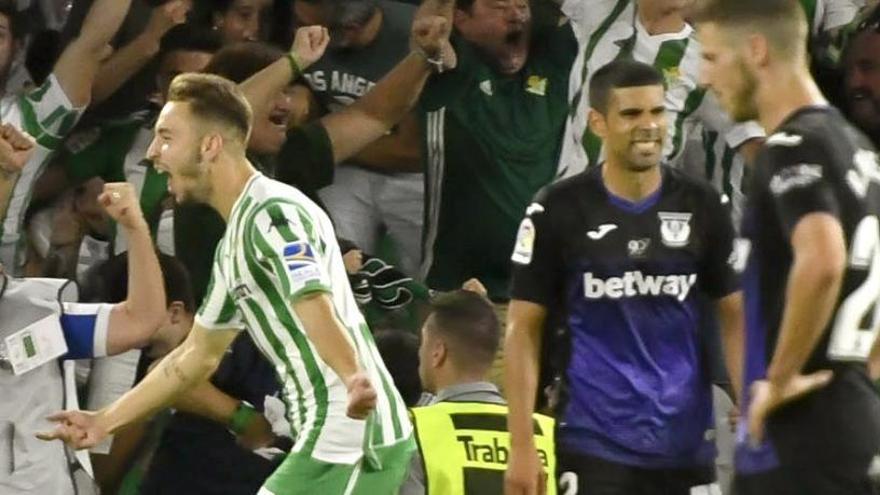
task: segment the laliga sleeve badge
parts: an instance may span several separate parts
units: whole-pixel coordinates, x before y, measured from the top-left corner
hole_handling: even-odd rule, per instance
[[[511,259],[513,262],[524,265],[530,264],[532,258],[535,238],[535,228],[531,218],[525,218],[521,223],[518,232],[513,254],[512,253]]]

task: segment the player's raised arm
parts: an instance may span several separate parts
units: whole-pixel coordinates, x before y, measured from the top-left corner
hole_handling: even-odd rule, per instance
[[[196,323],[185,342],[166,357],[142,382],[111,405],[99,411],[65,411],[49,417],[57,426],[54,431],[38,434],[39,439],[48,440],[60,439],[75,449],[90,448],[111,434],[127,425],[149,416],[168,404],[182,391],[206,379],[217,367],[226,349],[238,333],[235,329],[209,331]]]
[[[128,266],[128,296],[125,301],[114,306],[110,314],[107,335],[107,355],[114,355],[136,348],[145,347],[164,320],[166,308],[166,296],[162,274],[149,229],[140,208],[138,196],[132,183],[107,183],[98,200],[120,228],[124,229],[129,241]]]
[[[101,62],[105,57],[109,43],[120,27],[129,9],[131,0],[96,0],[92,5],[83,23],[80,33],[65,49],[54,67],[54,74],[68,98],[74,107],[83,107],[89,103],[93,84]]]

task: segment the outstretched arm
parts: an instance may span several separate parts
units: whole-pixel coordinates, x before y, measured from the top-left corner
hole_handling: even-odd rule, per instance
[[[131,0],[96,0],[85,19],[79,36],[72,41],[62,53],[54,68],[54,73],[66,95],[75,108],[88,105],[92,91],[92,86],[101,63],[107,53],[109,43],[120,27],[129,9]]]
[[[109,435],[128,425],[151,415],[168,404],[181,392],[204,380],[215,370],[228,346],[235,337],[237,330],[208,330],[196,324],[183,344],[166,356],[157,368],[150,372],[142,382],[111,405],[97,412],[67,411],[53,415],[49,419],[57,423],[55,431],[38,434],[39,439],[47,440],[60,439],[73,448],[80,449],[92,447]]]

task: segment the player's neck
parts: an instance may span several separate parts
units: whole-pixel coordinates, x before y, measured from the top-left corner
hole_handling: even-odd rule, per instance
[[[622,165],[609,164],[607,161],[602,167],[602,176],[605,187],[613,195],[631,202],[638,202],[650,196],[660,187],[662,178],[660,166],[653,167],[649,170],[637,172],[628,170]]]
[[[826,100],[806,68],[794,70],[780,67],[778,70],[770,71],[765,76],[768,82],[760,85],[756,96],[759,113],[759,121],[768,134],[774,133],[779,126],[790,116],[801,108],[827,104]]]
[[[645,9],[640,6],[638,13],[639,21],[647,32],[651,35],[655,35],[680,32],[685,28],[686,23],[681,12],[677,10]]]
[[[442,391],[451,387],[487,381],[485,374],[478,372],[467,372],[450,370],[446,373],[438,373],[435,377],[435,384],[436,392],[439,393]]]
[[[228,222],[233,206],[243,192],[248,182],[257,171],[243,155],[241,158],[229,159],[213,164],[211,180],[212,180],[212,192],[209,204]]]

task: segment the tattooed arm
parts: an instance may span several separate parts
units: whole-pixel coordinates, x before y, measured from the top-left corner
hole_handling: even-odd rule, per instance
[[[65,411],[50,417],[58,425],[54,431],[38,435],[41,439],[48,440],[61,439],[75,449],[88,448],[98,443],[104,438],[127,425],[149,416],[172,402],[177,395],[196,384],[205,380],[215,370],[227,348],[237,334],[237,330],[207,330],[196,323],[186,341],[171,353],[138,385],[115,402],[102,410],[94,412],[80,411]]]

